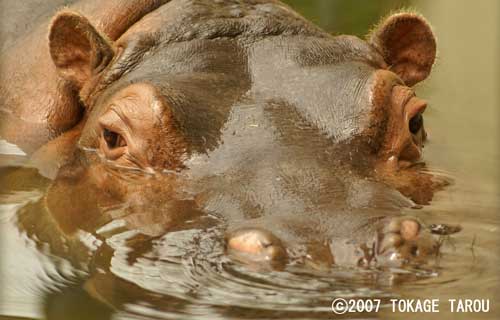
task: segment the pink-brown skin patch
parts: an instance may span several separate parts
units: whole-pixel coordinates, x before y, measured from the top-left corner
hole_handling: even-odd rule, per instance
[[[178,132],[177,125],[168,105],[150,84],[138,83],[127,87],[112,97],[107,109],[99,119],[99,149],[105,158],[121,166],[145,169],[162,168],[169,170],[178,170],[182,168],[183,157],[186,152],[186,143]]]
[[[400,232],[403,239],[408,241],[415,240],[417,237],[419,233],[420,229],[420,225],[417,221],[411,220],[405,220],[401,222],[401,228]]]
[[[250,264],[257,263],[258,268],[260,264],[264,263],[276,268],[285,264],[287,259],[287,255],[286,250],[280,239],[275,236],[270,232],[266,230],[253,228],[242,228],[228,234],[226,242],[226,252],[235,259],[244,263]]]

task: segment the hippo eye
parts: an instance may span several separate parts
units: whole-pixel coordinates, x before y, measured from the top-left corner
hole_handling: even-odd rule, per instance
[[[409,124],[409,129],[411,133],[415,135],[416,134],[422,129],[423,125],[423,117],[421,113],[418,113],[410,119]]]
[[[126,144],[125,139],[119,134],[113,131],[106,128],[105,127],[102,131],[102,136],[106,144],[109,149],[114,149],[118,147],[122,147],[127,145]]]

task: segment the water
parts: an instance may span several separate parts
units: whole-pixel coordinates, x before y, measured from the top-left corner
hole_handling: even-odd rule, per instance
[[[72,239],[64,239],[45,211],[42,197],[48,182],[28,168],[18,171],[20,185],[0,185],[0,315],[31,319],[185,319],[243,318],[334,319],[330,306],[335,297],[381,298],[382,307],[379,313],[345,315],[344,318],[418,319],[500,319],[499,261],[500,193],[499,138],[500,76],[500,3],[494,0],[477,2],[431,1],[324,1],[296,0],[288,3],[327,30],[361,36],[382,15],[401,6],[413,6],[432,23],[438,38],[439,57],[431,77],[417,89],[417,94],[431,102],[425,116],[430,139],[425,151],[426,160],[434,170],[454,177],[454,184],[438,194],[432,204],[415,213],[427,222],[461,224],[463,231],[444,242],[442,256],[438,261],[424,268],[370,270],[341,268],[325,271],[306,270],[292,266],[282,271],[255,271],[232,262],[223,255],[220,231],[207,220],[197,226],[145,241],[132,231],[124,232],[120,225],[108,224],[95,235],[81,230]],[[391,313],[389,298],[440,299],[440,313],[413,314]],[[489,313],[450,313],[448,299],[490,299]],[[25,159],[13,146],[1,145],[0,176],[11,173],[9,167],[21,165]]]

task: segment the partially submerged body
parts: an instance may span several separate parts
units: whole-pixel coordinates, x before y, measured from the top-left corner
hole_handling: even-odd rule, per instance
[[[193,225],[193,221],[224,226],[227,253],[243,262],[282,266],[291,260],[329,267],[333,265],[380,265],[422,261],[437,251],[437,242],[416,218],[401,216],[401,209],[428,203],[443,183],[427,173],[421,159],[425,135],[422,114],[427,106],[410,87],[427,77],[435,60],[436,44],[432,31],[423,18],[414,13],[398,13],[384,20],[366,41],[350,36],[331,37],[278,1],[245,1],[238,3],[175,0],[171,1],[139,1],[118,10],[116,2],[90,2],[56,13],[48,26],[44,26],[16,43],[2,55],[2,78],[12,74],[12,81],[0,86],[2,119],[0,134],[33,154],[33,161],[41,173],[53,180],[44,203],[65,236],[72,237],[80,229],[93,233],[115,219],[124,221],[127,228],[138,231],[146,237],[155,237]],[[29,57],[15,64],[20,52]]]

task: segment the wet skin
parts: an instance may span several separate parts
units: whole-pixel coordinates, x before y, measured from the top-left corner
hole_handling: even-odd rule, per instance
[[[42,174],[53,180],[44,202],[62,232],[71,238],[80,228],[92,233],[113,220],[124,220],[125,226],[151,238],[170,232],[194,226],[222,225],[227,255],[243,263],[281,267],[292,261],[329,268],[333,265],[389,265],[423,261],[438,250],[436,241],[416,218],[401,216],[402,209],[428,203],[443,183],[426,171],[421,156],[426,137],[422,116],[427,104],[410,87],[427,78],[434,61],[437,43],[425,19],[414,13],[399,13],[384,19],[365,41],[351,36],[331,37],[281,3],[273,1],[244,1],[240,3],[178,0],[162,4],[151,1],[136,2],[141,18],[102,19],[106,11],[117,12],[112,3],[89,17],[70,9],[55,14],[39,47],[26,38],[4,53],[6,62],[25,46],[38,47],[41,57],[29,80],[21,76],[31,64],[17,65],[13,82],[1,87],[3,111],[10,119],[2,122],[1,135],[32,153],[32,161]],[[27,95],[40,94],[39,100],[51,102],[30,111],[32,100],[12,98],[24,80],[35,86],[51,86],[54,90],[35,89]],[[26,135],[19,135],[18,127],[26,128]]]

